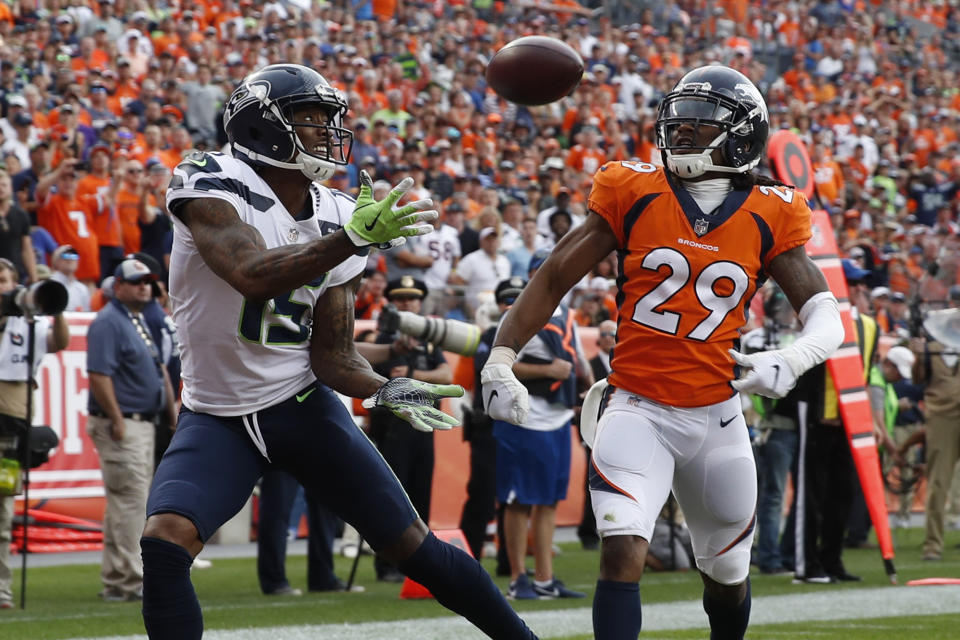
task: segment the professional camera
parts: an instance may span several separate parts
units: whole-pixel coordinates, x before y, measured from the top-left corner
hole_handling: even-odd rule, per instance
[[[382,310],[378,320],[378,330],[383,333],[391,334],[400,332],[438,346],[444,350],[466,356],[472,356],[476,351],[480,341],[481,332],[477,326],[456,320],[423,316],[407,311],[398,311],[395,306],[388,304]]]
[[[59,282],[52,280],[43,280],[28,287],[20,286],[8,293],[0,294],[0,316],[16,316],[55,315],[64,311],[67,305],[68,295],[66,288]]]

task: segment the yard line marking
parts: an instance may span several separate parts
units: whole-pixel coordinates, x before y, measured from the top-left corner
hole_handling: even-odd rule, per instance
[[[960,612],[960,587],[946,586],[894,587],[847,590],[826,589],[822,592],[756,597],[752,601],[751,625],[939,614]],[[442,617],[352,624],[339,624],[265,627],[252,629],[206,630],[206,640],[273,640],[281,637],[287,640],[306,640],[321,637],[327,640],[367,640],[371,638],[389,638],[393,640],[447,640],[453,636],[461,640],[480,640],[487,637],[461,617]],[[537,612],[523,611],[520,615],[541,638],[559,638],[592,633],[591,608],[578,608]],[[644,608],[644,631],[707,628],[707,620],[699,600],[648,604]],[[145,640],[143,635],[102,638],[74,638],[69,640]],[[864,601],[871,603],[870,609],[863,607]]]

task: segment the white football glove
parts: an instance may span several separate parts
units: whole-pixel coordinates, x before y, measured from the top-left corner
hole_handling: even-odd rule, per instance
[[[529,395],[527,390],[515,376],[510,365],[496,363],[492,364],[488,362],[481,371],[482,395],[482,400],[485,411],[493,419],[505,421],[515,425],[524,425],[529,415]]]
[[[727,350],[738,365],[743,368],[741,377],[731,383],[732,387],[736,390],[773,398],[783,398],[795,385],[798,377],[779,350],[766,351],[749,354],[743,354],[733,349]]]

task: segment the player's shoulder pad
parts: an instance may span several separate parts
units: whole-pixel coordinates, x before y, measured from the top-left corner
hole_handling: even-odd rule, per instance
[[[176,168],[170,182],[168,198],[197,197],[196,191],[207,192],[225,192],[233,195],[259,211],[267,211],[275,204],[275,200],[267,195],[255,192],[250,187],[253,170],[248,165],[241,161],[221,153],[209,153],[197,151],[189,154]]]
[[[809,215],[810,208],[806,197],[803,192],[790,185],[755,185],[744,207],[749,209],[765,217],[769,215],[789,216],[794,215]]]
[[[191,152],[177,165],[176,169],[184,173],[188,177],[198,173],[219,173],[223,171],[221,164],[213,154],[202,151],[196,150]]]
[[[594,176],[594,181],[606,185],[621,186],[627,181],[640,181],[662,179],[663,175],[663,168],[650,163],[635,161],[610,161],[603,164]]]

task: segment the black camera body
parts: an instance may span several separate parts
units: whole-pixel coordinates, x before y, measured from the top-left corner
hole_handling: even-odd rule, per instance
[[[35,426],[28,429],[26,420],[6,415],[0,413],[0,436],[14,443],[5,450],[0,450],[0,457],[6,457],[16,459],[23,467],[36,468],[48,462],[51,450],[59,445],[59,439],[55,432],[48,426]]]
[[[63,284],[53,280],[43,280],[28,287],[20,286],[9,292],[0,295],[0,317],[7,316],[57,315],[65,310],[68,300],[68,293]]]

